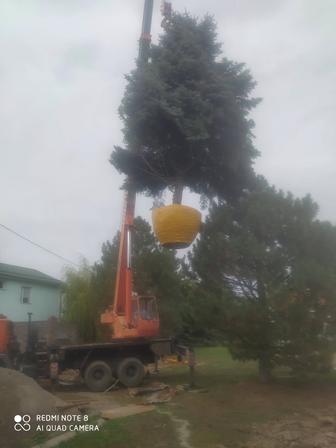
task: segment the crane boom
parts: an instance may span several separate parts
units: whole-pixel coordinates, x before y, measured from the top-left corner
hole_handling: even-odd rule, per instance
[[[139,296],[133,291],[132,254],[132,238],[134,218],[136,194],[132,187],[131,179],[128,179],[129,187],[125,194],[123,216],[120,238],[119,251],[114,300],[113,306],[109,306],[101,316],[101,322],[112,325],[113,328],[114,338],[158,336],[159,330],[159,321],[155,296]],[[153,8],[153,0],[145,0],[141,34],[139,44],[138,65],[144,64],[148,62],[148,52],[151,40],[151,27]]]

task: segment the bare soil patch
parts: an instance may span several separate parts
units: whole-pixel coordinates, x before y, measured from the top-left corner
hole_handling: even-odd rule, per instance
[[[17,371],[4,368],[0,368],[0,444],[1,448],[19,448],[26,438],[26,435],[24,431],[15,432],[14,427],[14,416],[29,414],[33,422],[36,414],[57,414],[60,408],[64,406],[64,402],[39,386],[33,379]]]
[[[334,448],[336,445],[336,407],[318,411],[312,410],[300,414],[296,413],[294,415],[254,427],[252,431],[252,436],[244,448]]]

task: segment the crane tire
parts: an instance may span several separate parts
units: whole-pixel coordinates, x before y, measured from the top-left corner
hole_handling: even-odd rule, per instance
[[[133,357],[129,357],[122,360],[119,364],[117,368],[117,376],[119,380],[124,386],[129,387],[135,387],[139,386],[142,382],[144,378],[145,374],[145,369],[143,363],[137,358]]]
[[[113,381],[113,377],[112,370],[109,364],[104,361],[94,361],[89,364],[85,370],[84,379],[85,383],[90,390],[94,392],[102,392],[106,390],[111,385]]]

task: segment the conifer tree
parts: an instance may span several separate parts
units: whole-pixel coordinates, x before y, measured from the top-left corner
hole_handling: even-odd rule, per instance
[[[234,62],[224,57],[216,35],[216,26],[212,17],[206,16],[199,21],[189,15],[175,13],[165,27],[157,45],[151,45],[148,64],[138,64],[135,70],[126,76],[127,85],[120,109],[120,115],[124,124],[125,147],[115,147],[110,162],[121,172],[128,176],[128,181],[136,191],[156,196],[167,187],[174,190],[174,202],[181,202],[183,186],[189,187],[191,191],[210,197],[216,196],[228,199],[238,196],[242,190],[249,187],[253,178],[252,163],[258,153],[253,144],[253,122],[249,114],[259,101],[251,96],[255,83],[249,71],[244,64]]]
[[[191,259],[193,268],[207,297],[212,295],[223,300],[221,330],[234,357],[244,360],[254,359],[259,361],[260,373],[263,380],[268,380],[273,367],[277,365],[287,365],[297,372],[312,372],[326,367],[335,349],[336,323],[336,227],[327,222],[320,222],[316,217],[318,208],[309,196],[299,199],[270,187],[264,182],[260,189],[241,198],[236,205],[214,206],[205,224],[200,238],[194,247]]]

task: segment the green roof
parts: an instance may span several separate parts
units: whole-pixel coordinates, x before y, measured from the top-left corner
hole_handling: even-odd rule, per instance
[[[18,266],[2,263],[0,263],[0,278],[6,278],[24,280],[32,281],[32,282],[48,284],[56,286],[61,286],[63,282],[39,271],[34,269]]]

